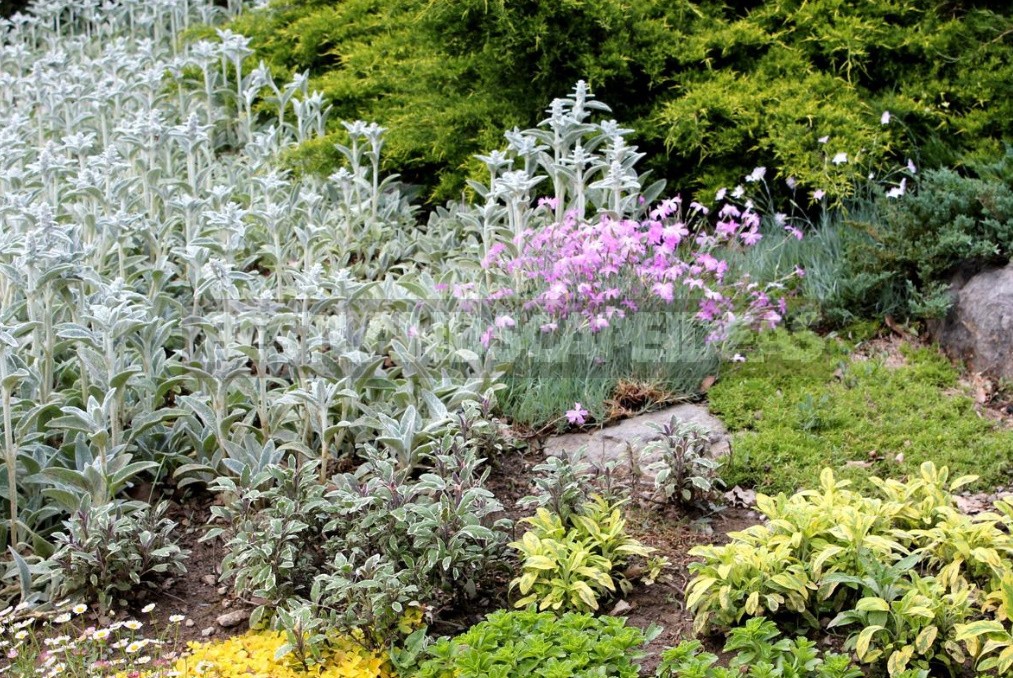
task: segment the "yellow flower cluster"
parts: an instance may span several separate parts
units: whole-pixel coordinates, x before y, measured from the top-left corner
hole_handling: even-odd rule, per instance
[[[349,639],[333,643],[323,662],[306,672],[292,663],[290,654],[276,659],[275,654],[286,641],[284,633],[273,631],[254,631],[218,642],[191,643],[187,654],[176,662],[171,670],[159,672],[151,676],[178,676],[182,678],[308,678],[390,678],[385,657],[367,651]]]

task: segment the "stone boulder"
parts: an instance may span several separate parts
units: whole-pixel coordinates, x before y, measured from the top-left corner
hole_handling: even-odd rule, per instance
[[[709,433],[711,456],[717,457],[729,453],[728,435],[722,422],[710,413],[705,405],[686,403],[623,420],[614,425],[586,432],[572,433],[551,437],[545,441],[544,451],[547,456],[561,456],[582,447],[586,449],[586,459],[600,469],[613,463],[619,470],[628,469],[631,449],[637,456],[637,463],[643,472],[644,467],[657,460],[657,455],[646,454],[642,451],[648,443],[657,438],[658,432],[647,424],[665,425],[674,416],[683,421],[697,424]]]
[[[969,277],[956,280],[953,287],[954,303],[946,318],[931,325],[930,330],[945,352],[953,358],[963,360],[971,371],[995,378],[1013,379],[1013,263],[1003,268],[988,269]]]

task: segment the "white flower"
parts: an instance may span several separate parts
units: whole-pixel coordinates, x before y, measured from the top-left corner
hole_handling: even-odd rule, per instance
[[[911,159],[907,159],[907,169],[911,174],[915,174],[917,173],[917,169],[915,165]]]
[[[881,125],[885,125],[889,124],[891,119],[891,115],[888,110],[884,111],[881,117]]]
[[[183,622],[185,619],[185,615],[173,615],[168,618],[169,622],[174,624]]]
[[[140,629],[144,624],[140,622],[135,620],[129,620],[122,625],[129,630],[135,631]]]
[[[843,152],[839,152],[833,157],[832,162],[833,164],[838,165],[844,164],[848,162],[848,158],[847,154]]]
[[[745,191],[744,187],[738,184],[732,193],[732,197],[736,199],[740,198],[744,195]]]
[[[54,618],[54,623],[61,624],[69,622],[71,618],[71,613],[63,613]]]
[[[72,608],[72,612],[76,615],[80,615],[87,611],[87,605],[79,603]]]
[[[829,140],[829,135],[818,138],[818,142],[821,144],[826,144]]]
[[[149,603],[149,604],[143,607],[141,611],[141,612],[145,614],[149,613],[156,608],[154,603]]]
[[[904,195],[906,191],[906,178],[901,180],[900,185],[891,189],[887,193],[888,198],[898,198]]]
[[[745,181],[751,183],[762,181],[766,173],[766,167],[756,167],[749,175],[745,177]]]

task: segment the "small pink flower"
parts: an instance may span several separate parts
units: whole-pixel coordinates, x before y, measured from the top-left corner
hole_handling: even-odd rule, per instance
[[[589,412],[578,402],[574,402],[574,407],[566,412],[565,416],[571,425],[584,425]]]
[[[483,269],[487,269],[499,262],[499,256],[505,249],[505,244],[497,242],[490,248],[485,257],[481,260],[481,265]]]
[[[510,328],[516,325],[515,321],[508,315],[498,316],[495,320],[495,326],[500,329]]]
[[[737,352],[733,357],[732,360],[734,362],[745,362],[746,358]]]
[[[609,320],[604,316],[600,314],[589,320],[589,324],[590,330],[594,333],[606,328],[609,326]]]
[[[752,246],[761,240],[763,236],[756,228],[751,229],[751,230],[741,233],[740,237],[745,245]]]
[[[787,232],[798,240],[803,240],[803,235],[802,231],[795,227],[790,225],[784,227]]]
[[[480,338],[480,342],[483,347],[487,349],[490,345],[495,335],[495,327],[490,325],[483,333]]]
[[[825,191],[821,189],[817,189],[817,190],[813,192],[812,197],[814,201],[818,201],[822,200],[825,195]]]
[[[660,283],[655,283],[652,289],[655,295],[656,295],[667,303],[671,303],[674,298],[674,288],[672,282],[658,282]]]

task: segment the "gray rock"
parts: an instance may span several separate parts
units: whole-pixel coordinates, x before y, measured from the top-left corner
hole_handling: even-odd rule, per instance
[[[218,616],[216,620],[218,625],[224,628],[230,628],[238,625],[247,620],[250,615],[250,610],[241,609],[226,613]]]
[[[952,357],[964,361],[972,371],[994,378],[1013,379],[1013,263],[1003,268],[988,269],[966,279],[959,279],[954,282],[954,303],[946,319],[931,325],[930,330],[943,349]]]
[[[711,456],[720,456],[728,453],[729,445],[727,432],[722,422],[711,414],[705,405],[686,403],[626,419],[615,425],[595,430],[552,437],[546,440],[544,449],[546,456],[560,456],[576,450],[582,447],[586,448],[586,459],[600,468],[613,464],[620,468],[628,469],[631,453],[642,472],[651,463],[657,460],[657,456],[643,452],[646,445],[659,434],[647,424],[664,425],[674,416],[683,421],[699,425],[710,433]]]

